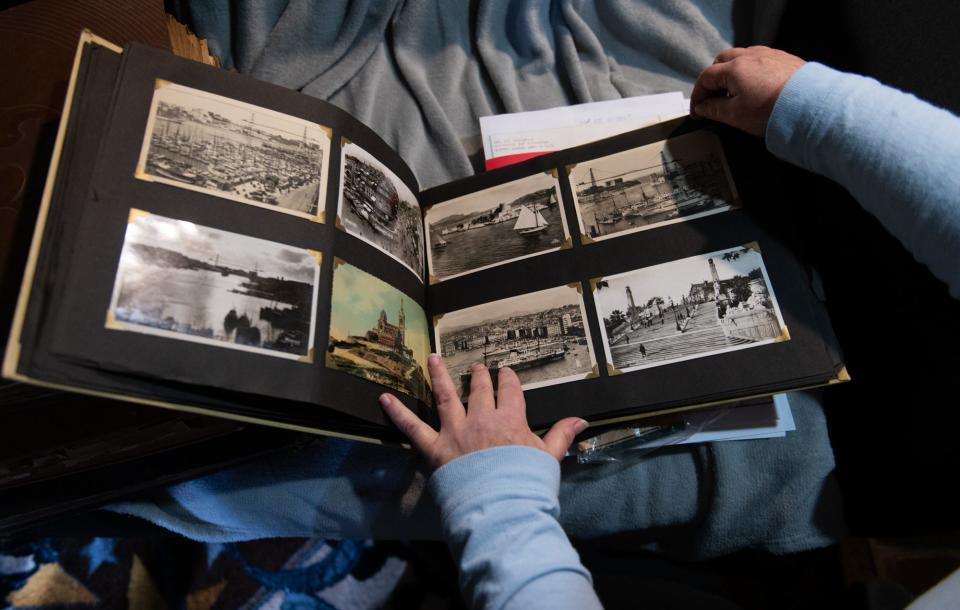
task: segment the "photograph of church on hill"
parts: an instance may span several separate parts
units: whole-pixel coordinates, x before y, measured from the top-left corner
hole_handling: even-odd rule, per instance
[[[788,334],[757,244],[752,244],[687,258],[594,280],[594,294],[604,336],[604,344],[608,362],[621,372],[626,372],[788,340]]]
[[[496,386],[496,377],[500,367],[511,367],[518,375],[525,390],[583,379],[591,374],[596,363],[580,290],[570,286],[562,286],[479,305],[445,314],[436,321],[435,337],[461,398],[469,396],[472,364],[479,362],[487,365]]]
[[[582,234],[595,241],[624,235],[722,212],[738,205],[736,191],[729,174],[720,142],[713,133],[698,131],[578,164],[568,173]]]
[[[431,391],[426,373],[430,346],[425,313],[417,303],[392,286],[352,265],[336,259],[334,263],[334,271],[329,344],[327,349],[326,366],[382,385],[407,394],[427,403],[431,403]]]

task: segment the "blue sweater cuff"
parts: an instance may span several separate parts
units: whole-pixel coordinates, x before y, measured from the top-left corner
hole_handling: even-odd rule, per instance
[[[551,455],[541,450],[525,446],[500,446],[474,452],[456,459],[439,468],[430,478],[428,487],[439,505],[445,519],[464,502],[488,494],[502,494],[506,490],[523,490],[524,495],[553,498],[555,502],[559,492],[560,470],[558,461]]]
[[[768,123],[765,141],[768,150],[780,159],[805,167],[810,167],[808,160],[804,158],[812,134],[816,134],[819,114],[826,108],[836,108],[833,98],[845,96],[848,89],[857,86],[856,82],[865,78],[844,73],[815,62],[808,62],[794,73],[784,86],[775,104]]]

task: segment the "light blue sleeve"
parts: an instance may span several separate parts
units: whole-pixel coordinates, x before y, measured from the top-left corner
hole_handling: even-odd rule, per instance
[[[592,580],[558,522],[560,470],[557,460],[545,452],[530,447],[506,446],[474,452],[446,464],[437,470],[430,479],[429,486],[440,507],[445,539],[460,566],[460,588],[470,609],[569,609],[588,610],[602,607],[592,587]]]
[[[898,239],[921,262],[948,285],[952,295],[960,299],[960,119],[949,112],[866,77],[845,73],[811,62],[800,68],[786,84],[775,105],[767,129],[766,144],[769,151],[780,158],[832,179],[843,186]]]

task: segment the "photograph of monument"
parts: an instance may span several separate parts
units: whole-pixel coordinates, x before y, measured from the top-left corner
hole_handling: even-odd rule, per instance
[[[789,339],[758,245],[752,244],[682,259],[596,280],[594,295],[601,320],[608,362],[620,371],[625,372],[763,345]]]

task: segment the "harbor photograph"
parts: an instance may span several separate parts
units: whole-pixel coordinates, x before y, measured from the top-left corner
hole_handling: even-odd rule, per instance
[[[407,394],[428,404],[432,404],[432,394],[426,370],[430,347],[426,316],[422,308],[407,295],[372,275],[339,259],[335,258],[329,339],[326,357],[327,368],[343,372]]]
[[[425,223],[428,234],[428,257],[430,273],[437,282],[491,267],[561,249],[570,236],[563,213],[558,182],[552,175],[541,173],[434,205],[427,210]]]
[[[626,372],[788,340],[788,334],[758,247],[756,243],[678,260],[596,280],[594,295],[604,334],[604,344],[608,362],[622,372]]]
[[[407,267],[422,281],[424,277],[424,252],[423,225],[420,207],[413,193],[396,175],[378,160],[356,144],[345,141],[342,148],[341,183],[338,211],[339,226],[350,234],[377,248]]]
[[[203,226],[134,209],[130,213],[107,319],[107,328],[146,334],[310,362],[312,356],[320,256],[317,252]]]
[[[576,288],[567,285],[479,305],[445,314],[435,322],[435,339],[461,397],[466,398],[469,394],[472,364],[481,363],[487,365],[495,385],[500,367],[509,367],[518,374],[524,390],[584,379],[592,373],[596,362],[585,317],[582,296]]]
[[[736,193],[727,168],[720,143],[716,136],[706,131],[699,131],[578,164],[568,174],[582,234],[595,241],[637,232],[722,212],[737,205]]]
[[[159,80],[155,91],[137,170],[137,177],[322,222],[321,210],[330,145],[328,131],[318,124],[232,99]]]

